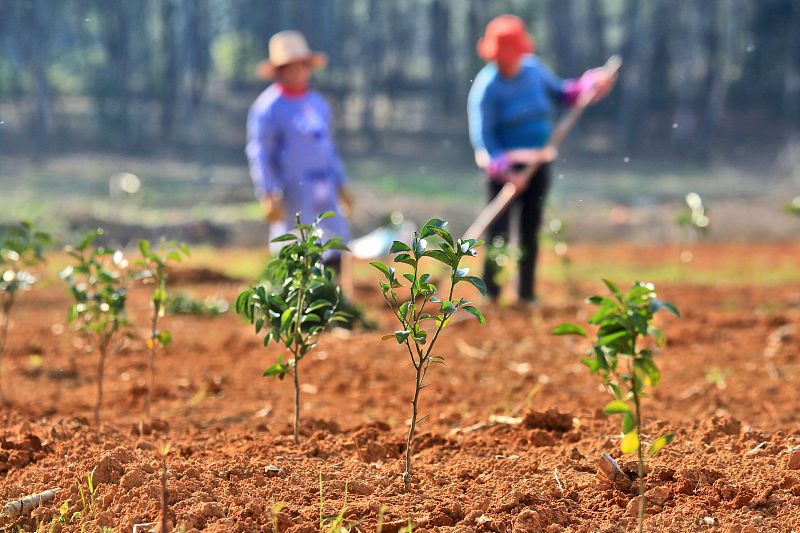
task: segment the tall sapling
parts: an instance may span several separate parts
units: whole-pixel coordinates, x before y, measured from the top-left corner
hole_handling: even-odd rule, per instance
[[[598,311],[588,319],[588,323],[599,327],[596,340],[587,357],[581,361],[589,367],[592,374],[597,374],[614,399],[603,408],[605,413],[622,415],[622,431],[624,435],[620,447],[623,453],[637,453],[639,486],[639,531],[642,532],[645,506],[644,459],[641,443],[641,399],[646,396],[644,386],[657,386],[660,381],[660,374],[650,350],[637,346],[637,340],[651,336],[660,347],[666,343],[665,334],[651,322],[655,313],[664,308],[680,318],[679,310],[671,304],[658,299],[653,284],[636,282],[625,296],[615,284],[604,279],[605,284],[613,294],[614,298],[595,296],[589,297],[588,302],[599,307]],[[587,337],[585,329],[573,324],[562,324],[553,330],[553,334],[560,335],[572,334]],[[647,456],[652,456],[674,439],[675,434],[669,433],[660,436],[651,443]]]
[[[22,221],[18,224],[0,227],[0,379],[0,403],[7,403],[2,384],[2,364],[10,320],[10,313],[20,290],[29,290],[35,282],[35,277],[25,269],[45,260],[42,254],[45,245],[55,242],[48,234],[38,231],[34,231],[33,224],[28,221]]]
[[[412,237],[410,245],[395,240],[390,251],[397,254],[393,262],[407,264],[412,271],[401,276],[410,282],[408,299],[399,301],[396,289],[404,286],[397,280],[395,268],[379,262],[370,262],[374,267],[381,271],[386,281],[380,281],[382,293],[390,308],[401,325],[401,329],[392,334],[384,335],[383,339],[395,339],[398,343],[406,346],[415,372],[415,389],[412,404],[412,414],[406,449],[406,469],[402,476],[405,490],[409,491],[412,474],[411,461],[412,443],[416,426],[424,417],[418,419],[418,404],[420,391],[425,387],[424,380],[431,364],[444,364],[444,358],[440,355],[434,355],[432,351],[440,332],[448,323],[452,315],[463,310],[476,316],[481,324],[486,324],[483,315],[471,302],[461,297],[457,299],[453,297],[455,286],[461,282],[466,282],[476,287],[484,295],[486,291],[485,283],[480,278],[468,275],[469,268],[460,268],[460,263],[465,256],[473,257],[477,255],[476,248],[484,242],[471,239],[454,240],[445,228],[447,222],[435,218],[430,220]],[[437,288],[431,281],[431,274],[421,272],[420,264],[425,257],[444,263],[449,271],[450,285],[447,299],[443,301],[437,297]],[[430,337],[424,327],[424,321],[431,321],[435,332]],[[432,237],[440,241],[437,249],[428,249],[428,241]]]
[[[272,240],[276,243],[287,243],[270,262],[267,268],[268,281],[245,290],[237,298],[236,311],[246,317],[255,327],[256,335],[265,327],[264,346],[268,346],[271,341],[284,344],[292,353],[292,360],[285,362],[280,354],[277,363],[269,367],[263,375],[283,379],[288,372],[294,376],[295,394],[294,442],[299,443],[299,413],[300,409],[299,392],[298,363],[318,342],[319,336],[332,321],[344,321],[349,317],[340,311],[341,291],[333,280],[333,271],[322,264],[323,254],[329,250],[348,250],[339,237],[322,242],[319,224],[321,220],[336,216],[332,211],[317,216],[311,225],[301,224],[297,215],[296,233],[287,233]]]
[[[77,246],[64,248],[68,255],[74,260],[74,264],[63,270],[60,275],[66,282],[75,302],[70,308],[68,318],[74,329],[85,338],[87,352],[98,350],[97,387],[97,394],[94,412],[95,423],[99,424],[99,414],[103,393],[103,378],[105,361],[115,337],[128,323],[125,311],[128,277],[127,267],[128,263],[121,251],[115,251],[102,247],[94,248],[93,244],[96,238],[104,233],[99,229],[88,233]]]
[[[181,252],[188,257],[189,251],[185,244],[177,245],[173,242],[167,242],[162,238],[158,251],[153,251],[149,241],[145,240],[139,241],[139,248],[142,258],[133,263],[144,268],[135,276],[144,280],[144,283],[152,283],[154,287],[151,299],[152,314],[151,321],[151,336],[147,343],[150,350],[148,387],[145,410],[146,418],[150,419],[151,406],[155,377],[155,356],[157,345],[165,348],[171,343],[172,337],[168,331],[158,330],[158,319],[164,315],[167,296],[166,288],[167,272],[171,262],[181,262]]]

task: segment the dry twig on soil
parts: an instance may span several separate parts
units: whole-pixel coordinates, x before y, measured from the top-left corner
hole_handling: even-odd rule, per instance
[[[5,505],[0,513],[0,524],[13,520],[29,512],[54,499],[56,493],[63,489],[57,487],[40,493],[30,495]]]

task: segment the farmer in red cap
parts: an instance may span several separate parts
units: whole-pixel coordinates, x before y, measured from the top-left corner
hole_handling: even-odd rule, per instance
[[[535,44],[521,19],[510,14],[492,19],[477,47],[479,55],[488,62],[475,78],[468,97],[468,110],[470,137],[476,156],[476,162],[487,172],[489,200],[496,196],[506,182],[515,184],[518,194],[512,206],[517,210],[521,251],[519,262],[518,298],[524,302],[535,302],[535,269],[538,250],[538,233],[542,218],[543,206],[550,180],[549,162],[555,158],[555,149],[542,150],[552,132],[552,116],[555,103],[574,104],[582,92],[591,89],[596,91],[593,102],[605,96],[613,86],[615,78],[600,68],[587,71],[579,79],[565,80],[558,77],[534,54]],[[507,210],[487,231],[487,241],[494,245],[507,242],[510,220]],[[494,261],[486,258],[484,275],[488,295],[493,298],[499,296],[500,288],[495,279],[499,269]],[[537,162],[544,162],[528,181],[523,168]]]

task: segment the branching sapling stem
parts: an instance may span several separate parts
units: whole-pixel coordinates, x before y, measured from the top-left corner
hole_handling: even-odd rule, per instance
[[[621,414],[623,438],[620,445],[622,453],[636,453],[638,461],[639,516],[639,532],[643,531],[645,503],[645,456],[641,445],[642,421],[641,399],[646,396],[644,386],[657,386],[661,376],[650,350],[636,346],[640,338],[652,337],[658,346],[663,346],[666,341],[664,334],[652,322],[655,313],[664,309],[680,317],[679,311],[671,304],[658,299],[653,285],[649,283],[635,282],[626,295],[611,281],[602,280],[615,298],[592,296],[587,301],[599,307],[598,311],[590,317],[588,323],[598,327],[596,339],[587,357],[581,361],[589,367],[592,374],[597,374],[614,399],[604,407],[605,414]],[[577,325],[565,323],[554,329],[553,334],[587,336],[586,330]],[[647,453],[651,457],[674,439],[676,435],[669,433],[660,436],[652,442]],[[620,356],[624,358],[624,364],[620,366]]]
[[[341,238],[334,238],[323,242],[319,225],[322,220],[336,216],[332,211],[317,216],[311,225],[302,224],[298,213],[295,232],[281,235],[271,242],[287,242],[267,267],[267,280],[242,292],[236,300],[236,313],[243,314],[254,327],[257,335],[265,327],[264,346],[268,346],[270,342],[281,343],[291,352],[292,359],[285,363],[281,354],[276,363],[268,368],[263,375],[283,379],[288,372],[292,372],[295,390],[294,442],[299,444],[300,390],[298,368],[299,362],[318,342],[319,336],[332,321],[346,321],[349,315],[340,311],[341,289],[334,283],[332,270],[323,264],[323,255],[333,250],[348,251]]]
[[[469,268],[459,268],[463,258],[477,256],[476,248],[484,242],[473,239],[454,239],[446,229],[447,222],[435,218],[428,221],[412,238],[410,244],[394,240],[390,252],[397,254],[393,262],[407,264],[412,271],[401,276],[410,282],[408,299],[399,301],[396,290],[404,286],[397,280],[395,268],[379,262],[369,263],[383,274],[385,281],[380,282],[383,297],[401,325],[401,330],[383,336],[384,340],[394,338],[398,344],[405,345],[415,372],[415,384],[412,405],[412,414],[406,446],[405,471],[402,475],[405,490],[409,491],[412,474],[412,446],[417,424],[428,416],[419,417],[419,399],[421,390],[426,387],[425,378],[432,364],[444,364],[444,357],[432,352],[441,331],[447,326],[452,315],[463,310],[475,316],[482,324],[486,324],[483,315],[471,302],[463,298],[454,299],[454,289],[459,282],[468,282],[485,295],[486,285],[480,278],[468,275]],[[450,285],[447,299],[443,301],[436,296],[438,289],[431,281],[431,275],[420,271],[420,264],[425,257],[445,264],[449,271]],[[435,330],[430,340],[423,324],[426,320],[435,322]],[[437,249],[429,249],[428,239],[440,241]],[[425,310],[427,304],[438,304],[438,310]]]

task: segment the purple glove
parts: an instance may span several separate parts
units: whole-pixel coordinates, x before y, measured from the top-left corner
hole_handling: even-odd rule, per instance
[[[503,154],[492,159],[486,169],[489,178],[494,181],[500,183],[504,183],[506,180],[506,174],[511,165],[511,162],[505,154]]]
[[[566,105],[571,106],[575,105],[582,93],[594,87],[598,79],[598,74],[603,68],[595,68],[587,71],[579,78],[566,80],[563,98]]]

